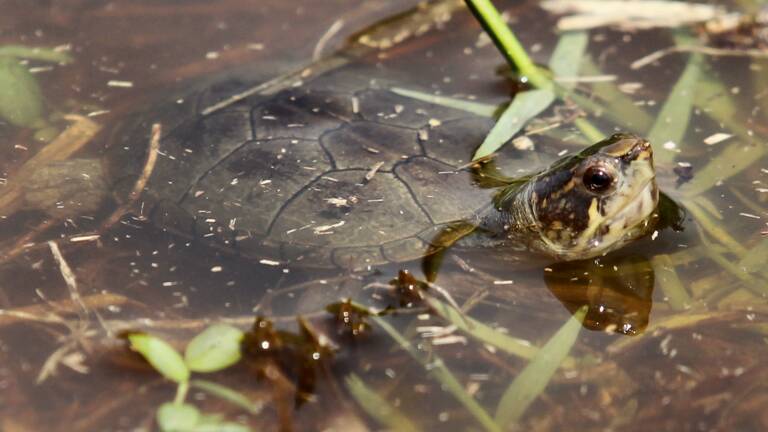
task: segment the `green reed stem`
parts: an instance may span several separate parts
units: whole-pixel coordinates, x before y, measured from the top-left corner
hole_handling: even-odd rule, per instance
[[[552,83],[538,68],[528,55],[525,49],[514,34],[490,0],[466,0],[466,4],[489,35],[501,53],[506,58],[510,65],[514,67],[534,85],[539,88],[552,88]]]

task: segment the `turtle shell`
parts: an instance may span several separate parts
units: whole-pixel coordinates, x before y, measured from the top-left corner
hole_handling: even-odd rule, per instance
[[[415,259],[423,255],[429,242],[440,229],[451,222],[469,219],[492,201],[494,190],[477,187],[468,172],[457,169],[466,164],[493,124],[492,119],[398,95],[391,87],[415,87],[405,79],[395,79],[396,72],[351,55],[349,50],[298,72],[260,83],[242,83],[224,80],[187,96],[134,126],[134,131],[111,146],[107,154],[108,170],[119,185],[132,185],[141,169],[147,148],[148,124],[158,120],[165,126],[158,160],[142,200],[142,214],[161,226],[206,239],[258,259],[350,268]],[[245,89],[251,89],[246,96],[218,103]]]

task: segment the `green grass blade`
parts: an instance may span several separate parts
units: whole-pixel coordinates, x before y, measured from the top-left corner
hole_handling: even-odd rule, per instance
[[[556,87],[550,83],[549,85],[517,94],[512,102],[502,114],[484,141],[474,154],[473,161],[486,156],[495,152],[523,128],[528,122],[546,109],[555,101],[556,95],[551,89]],[[588,36],[586,32],[568,32],[561,36],[554,50],[549,63],[550,68],[556,76],[573,77],[578,75],[580,60],[584,55],[588,44]],[[587,121],[581,119],[577,125],[590,141],[598,141],[605,136]],[[557,92],[567,93],[567,87],[557,88]]]
[[[495,416],[497,423],[506,429],[514,423],[518,422],[530,404],[543,392],[554,373],[568,354],[576,340],[582,326],[582,322],[587,312],[587,306],[583,306],[566,322],[542,348],[536,356],[513,381],[501,398]]]
[[[500,332],[468,316],[464,315],[452,307],[432,297],[427,297],[426,301],[429,305],[436,313],[447,321],[456,326],[459,330],[480,341],[495,347],[509,354],[528,360],[533,359],[540,349],[525,341]],[[575,367],[576,362],[574,358],[568,356],[563,360],[562,367],[571,368]]]
[[[661,164],[668,164],[675,159],[676,152],[662,147],[663,144],[670,141],[676,144],[678,151],[683,148],[682,142],[689,124],[696,90],[701,73],[703,58],[701,54],[693,53],[690,58],[683,72],[669,94],[647,137],[650,142],[656,144],[655,159]],[[678,35],[676,39],[678,45],[691,44],[693,39],[687,36]]]
[[[258,414],[263,408],[263,404],[260,402],[255,402],[251,400],[243,394],[235,390],[211,381],[196,379],[190,381],[191,386],[231,403],[241,408],[247,412],[254,415]]]
[[[768,281],[751,275],[719,253],[713,250],[708,250],[711,248],[706,248],[705,253],[711,260],[720,266],[729,273],[744,283],[744,287],[748,289],[763,299],[768,293]]]
[[[722,224],[715,220],[696,202],[690,200],[686,200],[682,203],[689,211],[696,221],[699,226],[713,238],[723,245],[731,252],[738,257],[744,257],[747,253],[747,249],[738,241],[731,236],[726,230],[722,228]]]
[[[499,107],[495,105],[469,101],[462,99],[436,95],[418,91],[397,87],[393,87],[389,90],[396,94],[414,99],[419,100],[433,104],[461,110],[485,117],[493,117]]]
[[[604,133],[587,120],[583,118],[579,118],[574,121],[575,125],[579,130],[583,136],[584,136],[592,143],[598,142],[606,137],[606,134]]]
[[[373,390],[368,387],[361,378],[354,374],[349,374],[345,380],[345,384],[352,396],[366,413],[373,418],[380,424],[390,430],[408,432],[416,432],[420,430],[403,414],[395,408],[386,400]]]
[[[429,357],[417,349],[401,334],[383,318],[376,316],[371,316],[372,320],[398,343],[400,347],[407,351],[412,357],[423,365],[429,372],[432,377],[441,383],[442,387],[456,398],[476,419],[487,431],[501,432],[501,428],[497,425],[487,412],[480,406],[476,400],[466,392],[461,384],[444,364],[441,358],[433,354]]]
[[[589,41],[588,33],[584,31],[576,31],[563,33],[550,59],[549,68],[556,77],[572,78],[578,76],[581,66],[581,62],[585,55]],[[581,133],[591,142],[596,142],[607,136],[591,123],[585,119],[579,117],[574,123]],[[569,92],[575,84],[576,83],[562,84],[556,89],[561,98],[565,98],[574,96]]]
[[[486,156],[495,152],[505,143],[521,130],[528,121],[538,115],[550,106],[555,99],[555,95],[551,90],[531,90],[517,94],[511,103],[503,113],[488,135],[473,156],[473,161]]]

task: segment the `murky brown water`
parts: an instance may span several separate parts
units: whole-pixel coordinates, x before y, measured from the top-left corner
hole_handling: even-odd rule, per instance
[[[216,413],[255,430],[376,430],[391,425],[372,414],[348,380],[352,373],[421,430],[494,430],[478,418],[477,409],[493,416],[506,389],[527,365],[526,344],[541,348],[583,304],[591,307],[569,357],[517,424],[518,430],[764,430],[768,427],[765,359],[768,355],[766,245],[768,190],[765,60],[736,57],[703,57],[691,121],[674,157],[669,143],[680,112],[669,109],[670,126],[658,132],[657,167],[661,189],[689,209],[682,233],[667,230],[599,260],[562,264],[522,263],[503,251],[484,248],[462,248],[447,254],[437,281],[472,319],[519,340],[517,356],[479,337],[478,328],[457,328],[422,305],[384,317],[416,347],[420,362],[400,348],[381,326],[369,321],[361,337],[350,337],[323,308],[346,297],[375,308],[399,307],[406,297],[392,296],[388,283],[404,268],[421,279],[421,261],[347,269],[335,254],[336,269],[318,269],[294,258],[306,250],[252,251],[167,230],[144,217],[143,198],[123,209],[95,190],[44,211],[12,199],[0,214],[0,430],[154,430],[156,408],[174,398],[175,387],[128,350],[120,332],[139,329],[161,336],[180,349],[209,323],[225,321],[247,330],[260,315],[292,335],[261,333],[252,336],[245,360],[221,373],[194,376],[237,390],[259,408],[250,412],[193,387],[186,399],[206,413]],[[63,113],[85,115],[102,128],[73,158],[110,158],[110,148],[146,148],[150,122],[161,121],[168,135],[186,130],[170,107],[214,81],[217,90],[200,98],[202,106],[330,54],[350,35],[414,5],[413,1],[173,2],[94,2],[75,0],[34,4],[0,0],[0,45],[66,46],[75,61],[64,67],[34,60],[25,64],[39,81],[52,129],[64,127]],[[357,48],[344,71],[404,87],[495,104],[506,102],[514,87],[498,72],[504,61],[468,12],[459,8],[391,48]],[[630,129],[645,136],[685,67],[689,54],[674,54],[638,70],[629,69],[632,61],[674,42],[669,31],[591,31],[588,55],[600,70],[584,70],[583,75],[616,74],[616,82],[577,85],[580,91],[609,109],[586,117],[605,131]],[[0,171],[5,197],[19,175],[34,182],[44,171],[23,172],[44,146],[30,129],[0,123]],[[537,62],[545,65],[557,40],[553,19],[530,3],[499,2],[512,18],[514,28]],[[485,132],[444,123],[433,128],[424,146],[431,157],[458,166],[466,163]],[[562,125],[531,137],[539,149],[578,149],[577,132],[561,103],[544,114]],[[195,170],[174,170],[172,139],[164,140],[145,195],[157,193]],[[329,357],[305,335],[329,334],[337,351]],[[381,100],[381,93],[370,103],[407,111],[417,102],[406,99]],[[476,409],[449,387],[439,361],[455,376],[464,395],[477,401]],[[286,344],[271,357],[251,354],[264,339]],[[609,86],[624,85],[627,102],[612,105]],[[339,91],[354,85],[340,74],[323,85]],[[702,141],[720,131],[734,136],[710,146]],[[143,149],[121,161],[142,168]],[[392,175],[384,165],[368,188]],[[324,353],[320,362],[307,361],[308,351]],[[302,334],[296,315],[307,320]],[[501,165],[515,163],[514,152]]]

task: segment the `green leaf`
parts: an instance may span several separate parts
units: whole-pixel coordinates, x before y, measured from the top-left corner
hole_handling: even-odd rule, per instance
[[[190,372],[179,353],[165,341],[151,335],[143,333],[135,333],[128,336],[129,341],[132,349],[138,352],[159,372],[168,379],[178,383],[186,382],[189,378]]]
[[[44,126],[45,122],[43,115],[43,97],[36,79],[30,72],[13,57],[0,56],[0,117],[19,127],[36,128]]]
[[[185,352],[185,361],[190,370],[197,372],[214,372],[230,366],[238,362],[241,356],[240,343],[244,335],[242,331],[234,327],[223,324],[214,324],[193,338],[188,345]]]
[[[366,413],[373,418],[388,430],[410,432],[419,430],[406,416],[395,408],[385,399],[365,384],[361,378],[354,374],[351,374],[345,378],[345,383],[352,396]]]
[[[582,322],[587,312],[587,305],[577,311],[555,334],[541,349],[531,361],[513,381],[503,395],[498,405],[495,417],[497,423],[505,430],[520,419],[530,404],[543,392],[554,373],[568,354],[576,340],[582,326]]]
[[[166,432],[185,432],[193,430],[198,423],[201,417],[200,413],[196,407],[186,404],[177,404],[169,402],[161,405],[156,414],[156,420],[161,431]]]
[[[555,99],[555,94],[550,90],[543,90],[542,89],[525,91],[516,95],[512,102],[503,113],[488,135],[473,156],[473,161],[494,153],[505,143],[521,130],[526,123],[538,115],[549,107]]]

